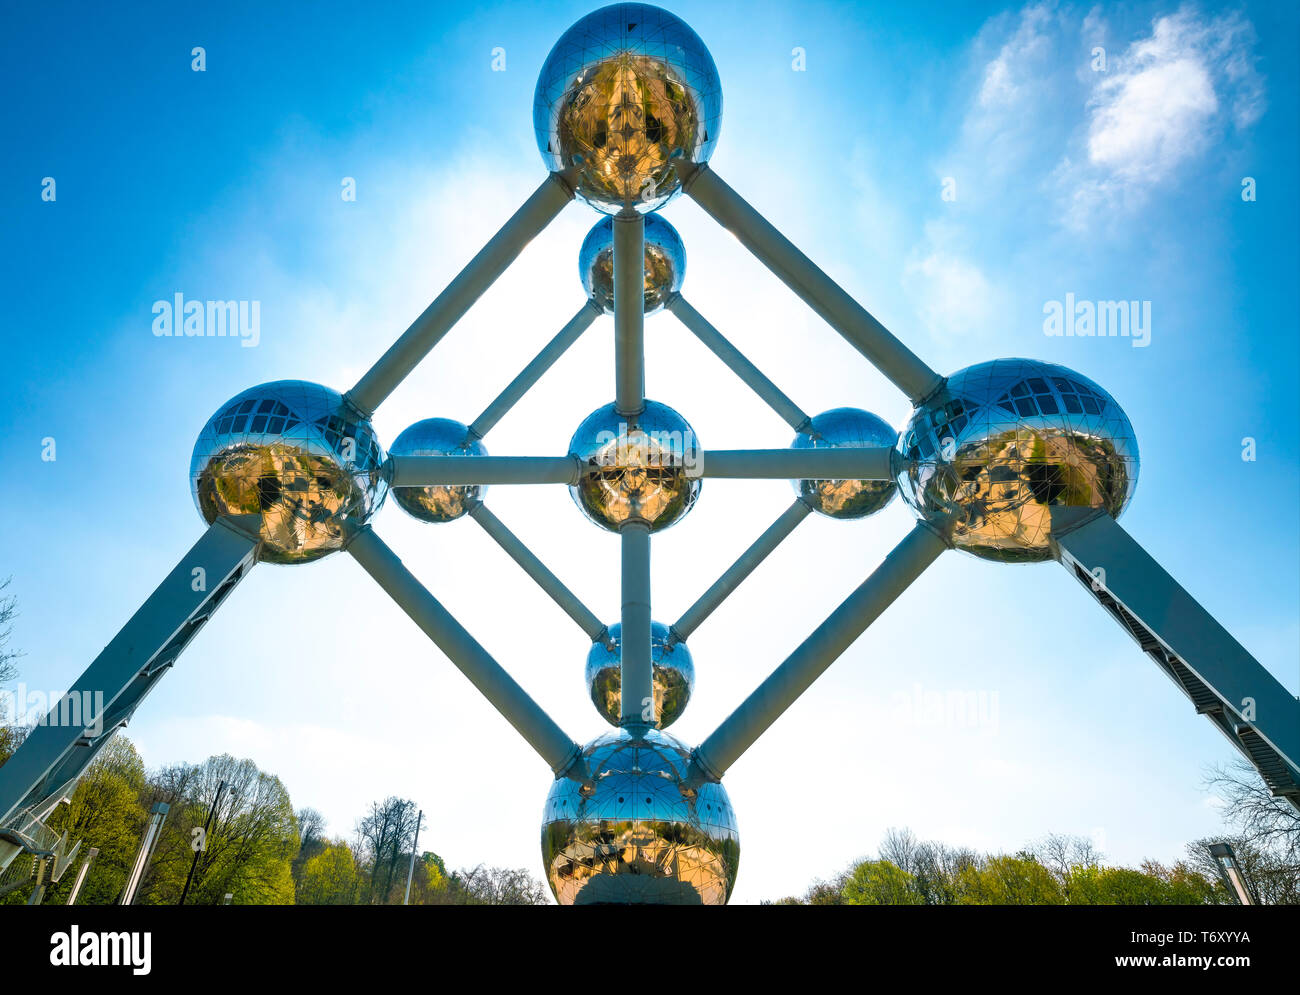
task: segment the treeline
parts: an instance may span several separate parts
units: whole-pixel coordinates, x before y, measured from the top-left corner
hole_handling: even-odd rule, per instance
[[[763,904],[784,905],[1213,905],[1237,903],[1220,877],[1209,847],[1215,842],[1231,842],[1259,904],[1300,904],[1300,864],[1296,835],[1300,822],[1295,818],[1292,832],[1262,837],[1248,830],[1231,837],[1214,837],[1187,844],[1187,858],[1168,865],[1150,859],[1136,867],[1107,866],[1090,840],[1054,834],[1013,854],[988,854],[931,841],[921,841],[908,829],[889,829],[876,855],[857,861],[831,879],[815,881],[803,895]]]
[[[82,842],[82,849],[58,883],[49,886],[43,900],[46,904],[64,904],[89,847],[99,848],[78,898],[78,904],[113,904],[120,899],[155,802],[170,806],[137,894],[136,904],[177,905],[194,866],[185,905],[239,904],[402,904],[415,839],[416,803],[395,797],[373,803],[350,839],[325,837],[323,816],[311,807],[295,811],[282,781],[248,761],[221,754],[198,764],[177,764],[149,772],[132,743],[119,732],[88,768],[67,805],[60,805],[46,822],[51,829]],[[483,867],[449,871],[437,853],[423,852],[415,861],[411,884],[410,904],[544,904],[548,900],[544,886],[523,870]],[[0,763],[5,762],[24,736],[22,729],[0,725]],[[0,898],[0,904],[24,904],[33,886],[26,881]],[[32,864],[30,856],[19,856],[4,877],[11,884]]]

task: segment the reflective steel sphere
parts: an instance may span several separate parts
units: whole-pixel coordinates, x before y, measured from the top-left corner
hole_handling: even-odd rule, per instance
[[[700,38],[681,19],[659,8],[637,2],[607,6],[580,19],[561,36],[544,63],[536,86],[533,117],[538,146],[549,171],[571,170],[576,179],[576,195],[603,213],[615,214],[629,207],[643,213],[659,208],[681,190],[680,163],[707,163],[715,146],[722,116],[722,94],[716,66]]]
[[[662,308],[670,296],[681,288],[686,262],[684,245],[675,229],[659,215],[651,213],[645,217],[645,280],[644,313],[649,314]],[[580,250],[579,269],[586,293],[608,314],[612,314],[614,307],[613,272],[613,218],[600,219],[587,235]]]
[[[811,418],[811,432],[800,432],[790,446],[795,449],[894,447],[898,437],[893,428],[878,416],[860,409],[844,407],[830,410]],[[836,519],[859,519],[882,509],[891,501],[897,490],[895,481],[845,480],[797,480],[792,482],[801,499],[819,513]]]
[[[1004,562],[1028,562],[1050,559],[1050,507],[1097,507],[1118,518],[1135,490],[1139,466],[1138,445],[1126,415],[1110,395],[1085,377],[1057,365],[1022,359],[1004,359],[972,366],[950,376],[939,393],[915,410],[897,445],[904,464],[898,477],[904,498],[919,516],[942,530],[957,547],[982,558]]]
[[[581,481],[570,488],[573,498],[590,520],[604,528],[616,532],[628,520],[644,521],[654,532],[668,527],[684,516],[698,498],[702,483],[698,476],[687,476],[698,467],[700,452],[693,431],[683,417],[667,405],[647,400],[643,412],[632,417],[618,413],[613,404],[604,406],[585,419],[571,439],[568,451],[582,462],[584,471]]]
[[[389,449],[391,456],[487,455],[487,450],[480,439],[470,439],[468,427],[453,419],[431,418],[412,424],[400,434]],[[431,523],[449,522],[462,516],[481,501],[487,489],[486,485],[453,485],[447,486],[392,487],[392,496],[402,509],[418,520]]]
[[[202,517],[210,524],[220,515],[260,515],[261,561],[293,564],[313,560],[343,546],[345,520],[362,526],[381,505],[387,486],[380,469],[385,459],[371,427],[330,388],[302,381],[277,381],[248,389],[228,402],[205,424],[194,447],[190,471],[192,494]]]
[[[694,685],[694,667],[691,653],[683,642],[668,649],[669,628],[661,623],[652,622],[652,688],[656,728],[666,728],[680,716],[688,702]],[[586,679],[592,700],[602,717],[612,725],[619,726],[621,711],[621,624],[616,623],[608,628],[614,647],[610,649],[602,642],[594,642],[587,656]]]
[[[545,803],[541,838],[544,874],[559,904],[726,904],[735,882],[740,852],[736,820],[725,790],[719,783],[704,783],[694,792],[681,783],[689,767],[690,749],[668,734],[651,728],[635,734],[622,729],[609,732],[586,746],[582,753],[594,782],[594,789],[562,776],[554,782]]]

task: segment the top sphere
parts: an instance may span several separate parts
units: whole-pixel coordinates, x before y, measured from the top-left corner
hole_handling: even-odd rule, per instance
[[[681,288],[686,264],[686,255],[683,243],[675,228],[659,215],[652,212],[645,217],[644,234],[645,275],[644,280],[644,314],[648,315],[662,309],[669,298]],[[579,253],[579,268],[585,291],[608,315],[614,313],[613,260],[613,218],[605,217],[596,223],[585,238]]]
[[[681,190],[680,164],[705,164],[713,153],[722,117],[721,85],[713,59],[696,33],[675,15],[649,4],[625,3],[605,7],[582,18],[563,34],[546,59],[536,85],[533,117],[537,144],[549,171],[572,171],[576,196],[605,214],[631,209],[644,213],[658,209]]]
[[[190,472],[193,497],[202,517],[210,524],[219,516],[252,514],[260,517],[261,561],[287,564],[315,560],[345,545],[344,522],[363,525],[382,503],[387,487],[381,468],[385,458],[370,425],[332,389],[304,381],[276,381],[248,389],[221,407],[205,424],[194,446]]]
[[[937,394],[915,409],[897,444],[903,465],[898,478],[902,495],[918,516],[942,531],[957,548],[985,559],[1003,562],[1034,562],[1051,558],[1051,507],[1101,508],[1117,519],[1135,491],[1139,466],[1138,446],[1128,417],[1110,395],[1088,379],[1061,366],[1024,359],[1002,359],[969,367],[950,376]]]
[[[480,439],[471,437],[467,426],[456,420],[444,418],[430,418],[415,423],[399,434],[390,447],[389,456],[440,456],[453,455],[486,456],[488,451]],[[486,491],[486,485],[435,485],[437,486],[392,487],[392,497],[403,510],[418,520],[434,524],[452,521],[461,517],[481,502]]]

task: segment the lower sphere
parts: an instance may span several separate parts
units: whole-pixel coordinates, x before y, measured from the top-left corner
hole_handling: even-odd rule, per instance
[[[734,887],[741,852],[735,816],[723,785],[706,781],[693,791],[682,784],[690,763],[690,749],[667,733],[653,729],[618,729],[605,734],[584,747],[582,756],[593,782],[589,788],[562,776],[553,783],[544,807],[541,841],[545,877],[560,905],[611,904],[670,904],[725,905]]]
[[[668,649],[669,627],[652,621],[652,686],[655,720],[653,724],[658,728],[666,728],[679,718],[689,701],[693,688],[695,671],[692,656],[685,643],[679,643]],[[605,720],[616,727],[621,723],[621,623],[609,626],[609,635],[613,644],[612,650],[602,642],[594,642],[587,656],[586,679],[592,702]]]

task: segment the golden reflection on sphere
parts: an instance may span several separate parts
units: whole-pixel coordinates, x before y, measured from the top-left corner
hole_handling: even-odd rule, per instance
[[[568,170],[575,179],[577,197],[608,215],[630,208],[645,213],[659,208],[680,191],[679,165],[707,163],[715,146],[722,116],[722,93],[716,66],[706,47],[692,29],[673,14],[648,4],[626,3],[604,7],[580,19],[561,36],[544,63],[536,86],[533,118],[537,144],[549,171]]]
[[[1032,562],[1050,559],[1052,507],[1100,508],[1118,518],[1135,492],[1139,467],[1138,447],[1131,424],[1115,400],[1091,380],[1058,365],[1023,359],[1002,359],[969,367],[950,376],[939,393],[917,408],[899,438],[898,449],[902,464],[898,479],[902,494],[915,513],[947,535],[956,547],[981,558],[1003,562]]]
[[[662,731],[646,728],[636,731],[614,729],[590,743],[581,751],[594,784],[587,788],[564,776],[554,781],[545,803],[541,836],[544,875],[560,905],[612,904],[666,904],[725,905],[734,887],[741,851],[735,816],[725,790],[720,783],[703,783],[694,791],[682,785],[690,764],[690,751],[684,744]]]
[[[692,429],[682,416],[666,405],[647,400],[640,415],[620,415],[612,404],[604,406],[585,419],[570,441],[569,452],[583,464],[582,478],[569,489],[575,501],[593,523],[615,532],[627,521],[643,521],[653,531],[663,530],[681,519],[694,504],[702,487],[698,472],[701,454]]]
[[[381,505],[387,486],[381,471],[384,457],[370,425],[329,388],[302,381],[278,381],[251,388],[236,396],[206,422],[195,444],[190,471],[192,494],[201,516],[210,524],[223,515],[257,515],[260,519],[261,561],[288,564],[314,560],[344,546],[344,522],[362,526]]]
[[[686,262],[684,245],[675,229],[659,215],[654,213],[646,215],[644,238],[645,273],[644,313],[648,315],[662,308],[673,294],[680,290],[683,281]],[[608,315],[614,313],[613,261],[613,218],[607,217],[597,222],[585,238],[579,254],[579,268],[585,291]]]
[[[442,456],[457,455],[486,456],[488,451],[481,440],[470,437],[468,427],[455,420],[443,418],[429,418],[411,425],[396,438],[389,450],[390,456]],[[432,486],[392,487],[392,497],[402,509],[417,520],[429,523],[444,523],[460,518],[481,501],[487,489],[486,484]]]
[[[829,410],[811,419],[810,431],[798,433],[791,445],[793,449],[895,447],[898,433],[886,422],[874,414],[859,409],[846,407]],[[893,498],[898,489],[894,480],[795,480],[792,484],[802,500],[820,514],[837,519],[860,519],[884,508]]]
[[[652,690],[655,716],[653,724],[656,728],[666,728],[679,718],[689,701],[693,688],[695,671],[691,654],[685,643],[678,643],[668,649],[669,628],[661,623],[652,622]],[[586,665],[586,679],[592,701],[603,718],[613,726],[620,725],[621,709],[621,623],[609,626],[609,635],[614,644],[612,650],[602,642],[594,642],[588,654]]]

